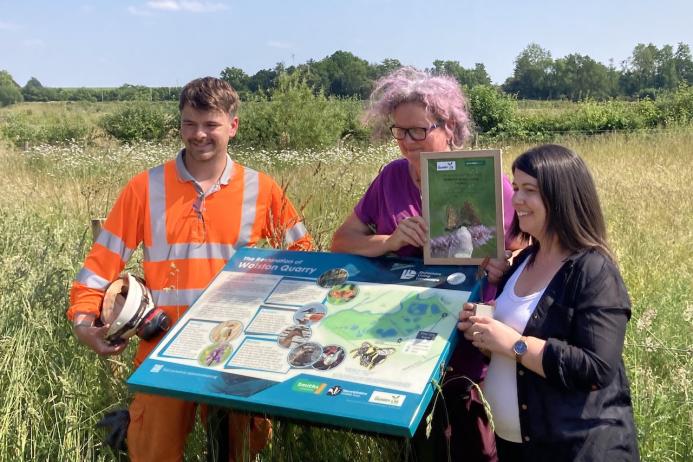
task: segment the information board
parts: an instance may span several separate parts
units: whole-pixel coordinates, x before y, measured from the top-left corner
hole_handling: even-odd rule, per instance
[[[438,380],[456,339],[456,321],[463,302],[478,299],[479,286],[475,280],[476,266],[424,266],[421,261],[386,258],[373,259],[344,254],[243,248],[238,250],[204,292],[127,381],[132,389],[239,409],[400,436],[412,436],[433,394],[432,380]]]

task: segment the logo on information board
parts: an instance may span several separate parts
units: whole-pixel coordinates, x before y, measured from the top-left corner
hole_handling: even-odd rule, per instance
[[[417,271],[411,269],[407,269],[402,272],[400,279],[405,280],[413,279],[417,274]]]
[[[151,368],[150,372],[157,373],[161,371],[163,369],[164,365],[162,364],[156,364]]]
[[[387,405],[392,406],[401,407],[406,397],[405,395],[374,391],[370,397],[368,402]]]
[[[304,380],[298,380],[292,385],[292,390],[298,392],[310,393],[319,394],[324,390],[327,384],[319,382]]]
[[[339,385],[334,385],[327,390],[326,394],[329,396],[334,396],[339,395],[342,391],[342,387],[338,386]]]

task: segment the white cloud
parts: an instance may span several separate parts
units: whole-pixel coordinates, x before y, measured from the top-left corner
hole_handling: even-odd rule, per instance
[[[228,9],[228,6],[222,3],[217,3],[193,0],[151,0],[146,3],[146,7],[153,10],[174,11],[178,11],[198,13],[212,12],[224,10]]]
[[[174,11],[180,11],[180,6],[176,0],[154,0],[146,3],[147,7],[152,9]]]
[[[267,46],[274,48],[285,49],[289,49],[293,47],[293,44],[286,42],[272,40],[268,42],[267,41]]]

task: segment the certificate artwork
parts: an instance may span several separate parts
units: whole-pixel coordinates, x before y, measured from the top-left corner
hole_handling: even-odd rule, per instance
[[[480,264],[487,258],[502,258],[504,249],[502,206],[501,157],[500,150],[479,150],[431,153],[423,153],[421,157],[423,208],[423,215],[429,226],[428,240],[424,248],[424,260],[426,264],[444,264],[475,265]]]

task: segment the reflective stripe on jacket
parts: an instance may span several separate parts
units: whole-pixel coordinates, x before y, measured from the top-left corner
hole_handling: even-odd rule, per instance
[[[277,183],[268,175],[242,166],[229,158],[225,170],[217,183],[205,194],[184,166],[183,160],[184,150],[175,159],[137,175],[125,187],[117,200],[72,287],[67,315],[70,320],[78,312],[99,314],[105,287],[118,276],[139,244],[143,244],[145,281],[152,292],[156,305],[163,308],[176,320],[198,296],[239,247],[252,246],[263,238],[275,246],[283,245],[292,250],[311,250],[312,242],[295,209]]]

